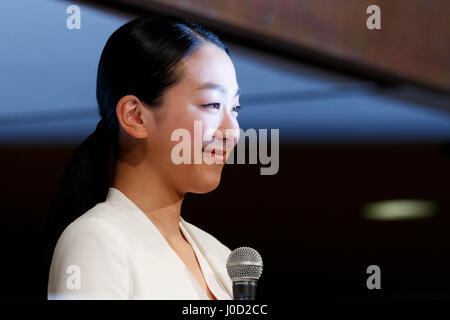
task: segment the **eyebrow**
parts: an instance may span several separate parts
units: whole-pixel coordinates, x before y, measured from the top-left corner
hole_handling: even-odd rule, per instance
[[[194,90],[198,90],[207,89],[217,90],[225,94],[226,93],[226,89],[222,86],[214,83],[208,82],[199,87]],[[234,97],[238,96],[241,92],[241,90],[238,86],[238,88],[234,96]]]

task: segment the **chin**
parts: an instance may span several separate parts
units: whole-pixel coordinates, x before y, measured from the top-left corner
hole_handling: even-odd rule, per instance
[[[202,194],[210,192],[214,190],[219,186],[221,178],[221,175],[216,173],[212,173],[197,179],[196,178],[197,184],[196,182],[195,186],[191,192],[195,193]]]

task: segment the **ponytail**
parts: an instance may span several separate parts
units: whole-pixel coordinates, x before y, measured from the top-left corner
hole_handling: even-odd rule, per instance
[[[110,185],[113,177],[114,163],[117,157],[117,135],[110,132],[103,119],[97,124],[95,131],[88,136],[75,151],[73,156],[63,173],[63,175],[57,188],[55,196],[49,212],[46,227],[49,261],[50,262],[52,253],[58,239],[63,230],[73,221],[96,204],[105,200]]]

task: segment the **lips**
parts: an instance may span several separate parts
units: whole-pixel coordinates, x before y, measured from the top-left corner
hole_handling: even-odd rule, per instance
[[[222,156],[224,155],[224,151],[222,150],[218,150],[215,149],[211,150],[203,150],[203,152],[208,153],[215,155]]]
[[[225,157],[225,153],[227,153],[222,149],[211,149],[205,150],[205,148],[201,150],[206,153],[213,155],[211,156]]]
[[[223,150],[212,150],[210,153],[214,155],[223,156],[224,154]]]

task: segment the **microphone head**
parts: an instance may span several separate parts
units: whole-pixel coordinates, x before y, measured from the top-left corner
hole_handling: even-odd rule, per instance
[[[262,273],[263,268],[263,264],[262,259],[259,253],[254,249],[247,247],[239,247],[231,252],[227,260],[226,266],[228,274],[233,282],[236,281],[255,281],[259,279]]]

